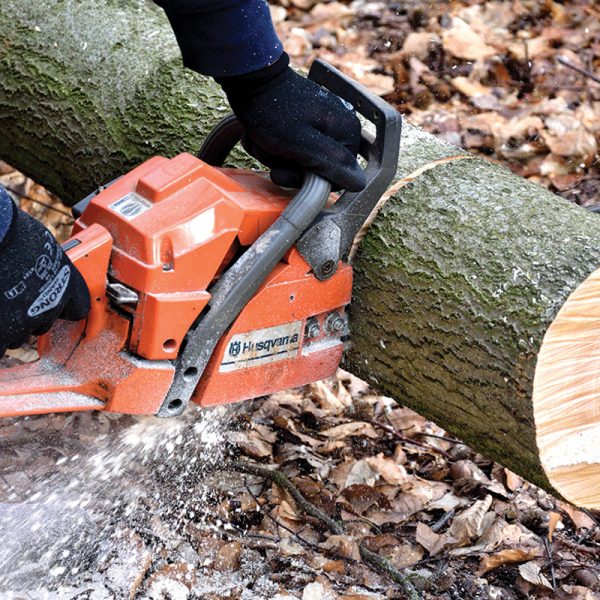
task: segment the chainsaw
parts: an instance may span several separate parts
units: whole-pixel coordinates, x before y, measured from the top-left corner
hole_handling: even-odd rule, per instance
[[[49,332],[38,339],[39,360],[0,371],[0,417],[58,412],[95,410],[166,417],[180,415],[191,400],[203,408],[257,397],[329,377],[336,371],[349,338],[347,311],[352,291],[352,270],[347,258],[354,239],[396,173],[401,127],[400,115],[381,99],[325,62],[316,60],[308,77],[350,103],[370,127],[363,127],[360,155],[364,160],[367,185],[363,191],[330,199],[330,183],[310,172],[294,197],[255,171],[222,167],[244,130],[232,114],[221,121],[211,133],[196,156],[185,152],[170,159],[156,156],[86,197],[72,209],[76,219],[71,238],[62,246],[89,286],[92,304],[88,317],[79,323],[57,321]]]

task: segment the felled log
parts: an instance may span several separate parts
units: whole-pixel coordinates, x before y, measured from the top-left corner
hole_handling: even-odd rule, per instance
[[[351,314],[352,346],[346,357],[346,367],[398,401],[419,411],[487,456],[577,504],[600,508],[600,355],[600,274],[594,273],[600,261],[600,222],[597,217],[488,162],[471,156],[413,128],[405,127],[397,180],[358,247],[355,258],[356,282]],[[155,153],[170,155],[197,149],[211,127],[228,109],[215,84],[182,68],[173,36],[159,9],[143,1],[81,0],[74,2],[23,0],[4,0],[0,7],[0,156],[71,203]]]

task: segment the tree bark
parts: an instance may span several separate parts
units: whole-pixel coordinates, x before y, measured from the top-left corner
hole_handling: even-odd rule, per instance
[[[213,125],[230,110],[218,86],[209,78],[201,76],[182,67],[180,53],[163,11],[149,0],[83,0],[69,1],[3,0],[0,6],[0,155],[18,169],[35,175],[36,181],[54,192],[65,202],[73,204],[96,188],[137,165],[140,161],[157,154],[172,156],[183,151],[196,152]]]
[[[398,401],[426,415],[481,452],[547,489],[553,488],[572,502],[600,508],[600,403],[594,365],[600,352],[599,310],[594,306],[595,270],[600,262],[600,221],[593,215],[485,160],[478,159],[406,125],[397,180],[387,195],[387,200],[357,248],[355,292],[351,310],[352,346],[345,359],[346,367]],[[229,109],[213,82],[183,69],[167,20],[153,4],[139,0],[93,0],[65,1],[4,0],[0,8],[0,156],[71,203],[152,155],[195,151],[214,123]]]

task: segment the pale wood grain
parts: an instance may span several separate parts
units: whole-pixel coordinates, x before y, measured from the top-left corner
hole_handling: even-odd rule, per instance
[[[537,438],[541,462],[552,485],[568,500],[579,505],[600,509],[600,269],[588,277],[569,297],[546,332],[539,354],[534,380],[533,395],[533,404]]]

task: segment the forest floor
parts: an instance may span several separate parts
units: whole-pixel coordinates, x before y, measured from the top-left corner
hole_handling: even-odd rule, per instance
[[[443,2],[359,0],[347,3],[306,0],[279,0],[272,10],[279,32],[295,65],[303,68],[319,56],[355,77],[397,107],[413,123],[448,141],[506,165],[518,173],[583,206],[600,203],[600,162],[597,151],[600,138],[600,5],[592,1],[513,0],[493,1],[460,0]]]
[[[574,509],[475,452],[432,423],[372,391],[366,384],[341,371],[334,379],[237,406],[201,412],[192,408],[180,419],[166,420],[94,413],[56,415],[0,420],[0,598],[104,600],[108,598],[290,600],[365,600],[369,598],[593,600],[600,597],[600,514]],[[482,154],[586,207],[600,203],[600,9],[592,2],[513,1],[485,2],[324,2],[290,0],[271,7],[277,27],[296,66],[306,66],[316,55],[330,61],[394,103],[410,121],[453,143]],[[6,165],[1,165],[0,178],[26,210],[47,224],[60,240],[67,238],[72,220],[67,206]],[[21,348],[0,362],[3,367],[32,359],[35,352]]]

